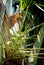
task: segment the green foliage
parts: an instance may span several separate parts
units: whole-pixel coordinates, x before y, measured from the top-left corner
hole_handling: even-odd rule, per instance
[[[22,19],[21,20],[19,20],[19,25],[20,27],[19,27],[19,31],[15,34],[11,35],[9,31],[10,28],[9,28],[9,23],[7,23],[9,20],[6,20],[6,23],[3,25],[4,27],[3,27],[3,41],[5,43],[5,49],[9,57],[14,58],[14,59],[18,59],[18,58],[25,58],[25,56],[29,56],[30,57],[30,52],[32,50],[33,51],[34,48],[32,48],[30,46],[33,46],[33,44],[31,44],[30,41],[28,45],[26,45],[27,42],[26,41],[31,39],[33,39],[37,37],[37,34],[35,34],[29,37],[29,36],[26,35],[31,32],[30,31],[32,31],[36,29],[36,32],[38,27],[42,26],[42,25],[44,25],[44,23],[40,24],[40,25],[36,25],[36,26],[35,25],[33,26],[34,23],[33,23],[33,19],[31,18],[32,17],[32,15],[30,16],[31,13],[30,12],[28,12],[29,7],[31,6],[31,4],[35,4],[35,2],[33,0],[20,0],[20,10],[22,10],[23,12],[19,14],[22,16]],[[0,52],[1,54],[0,54],[0,62],[2,62],[2,37],[0,36],[0,43],[1,43],[1,45],[0,45]],[[34,53],[33,56],[35,56],[38,57]],[[31,24],[32,24],[32,26],[30,25],[30,22],[32,22]],[[23,11],[26,8],[26,10],[25,11]],[[37,41],[37,43],[39,42]],[[29,46],[29,48],[27,48]],[[37,47],[38,49],[39,47]],[[26,20],[26,19],[28,19]],[[24,26],[24,25],[26,25]],[[24,29],[22,30],[22,29]],[[37,44],[36,44],[38,46]],[[33,58],[35,58],[33,57]],[[26,7],[27,7],[27,8]],[[30,19],[29,19],[30,18]],[[41,33],[42,34],[42,33]],[[35,40],[34,41],[35,41]],[[40,45],[39,45],[40,46]],[[25,47],[26,46],[26,47]]]
[[[0,65],[2,65],[3,55],[3,47],[2,40],[2,36],[0,32]]]
[[[22,10],[23,11],[27,6],[31,4],[33,0],[20,0],[20,10]]]

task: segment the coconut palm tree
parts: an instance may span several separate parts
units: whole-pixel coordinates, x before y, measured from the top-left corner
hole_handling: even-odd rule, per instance
[[[20,27],[19,28],[19,32],[18,30],[17,34],[11,35],[8,29],[9,29],[9,26],[7,22],[10,20],[5,16],[6,18],[6,24],[5,22],[4,27],[2,25],[2,18],[4,11],[5,13],[5,7],[2,11],[2,8],[1,10],[0,14],[1,12],[0,18],[1,26],[0,25],[1,32],[3,29],[3,33],[5,29],[6,35],[4,32],[3,35],[4,37],[4,33],[5,35],[4,39],[5,38],[4,40],[5,44],[5,48],[7,52],[9,58],[10,57],[11,57],[15,59],[21,58],[25,58],[25,56],[28,57],[29,61],[29,64],[31,65],[33,65],[31,64],[36,65],[38,56],[40,49],[43,49],[41,47],[43,36],[44,38],[44,23],[40,24],[37,25],[35,22],[34,18],[36,17],[31,14],[31,10],[29,8],[33,6],[33,4],[39,8],[40,10],[44,11],[39,5],[41,4],[37,4],[35,1],[31,0],[19,0],[20,4],[20,6],[18,7],[20,7],[18,12],[21,14],[19,15],[23,17],[21,19],[19,18],[18,22]],[[7,0],[8,4],[9,7],[6,8],[6,12],[8,16],[12,14],[12,0]],[[2,47],[1,45],[0,47],[0,54],[1,52],[0,57],[0,65],[2,65]],[[2,37],[1,35],[0,38],[0,42],[2,46],[2,40],[1,41]],[[3,28],[2,30],[1,28],[2,26]],[[1,5],[3,5],[2,2]],[[16,1],[18,0],[14,0]],[[43,6],[42,4],[41,6]],[[5,1],[6,3],[6,0]],[[4,4],[4,1],[3,2]]]

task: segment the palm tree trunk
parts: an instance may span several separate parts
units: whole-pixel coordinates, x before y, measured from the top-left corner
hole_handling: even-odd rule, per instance
[[[4,15],[5,9],[4,2],[5,2],[6,5],[6,0],[4,1],[4,0],[0,0],[0,65],[2,65],[3,55],[3,45],[2,34],[2,25],[3,21],[2,20]]]

